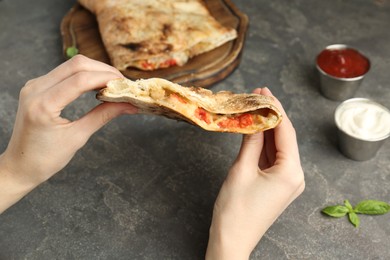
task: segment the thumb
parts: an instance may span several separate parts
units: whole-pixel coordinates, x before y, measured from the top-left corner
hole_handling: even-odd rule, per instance
[[[127,103],[114,103],[106,102],[97,106],[81,118],[74,122],[77,129],[78,129],[85,134],[88,139],[93,133],[94,133],[102,127],[113,119],[123,114],[136,114],[138,110],[137,108]]]
[[[261,153],[263,148],[264,142],[264,132],[260,132],[255,134],[249,135],[243,135],[243,137],[241,147],[237,159],[245,165],[252,167],[258,167],[258,165]]]

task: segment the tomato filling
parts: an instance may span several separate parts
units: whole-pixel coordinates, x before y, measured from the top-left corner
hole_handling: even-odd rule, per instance
[[[175,59],[170,59],[168,60],[167,60],[160,64],[160,67],[164,68],[167,67],[175,66],[177,63]]]
[[[143,69],[153,70],[154,68],[154,64],[150,63],[147,61],[143,61],[141,64],[141,65]]]
[[[143,69],[152,70],[156,68],[156,65],[159,67],[157,68],[165,68],[173,66],[175,66],[177,63],[175,59],[170,59],[158,64],[156,64],[150,62],[146,60],[141,63],[141,65]]]
[[[253,124],[253,118],[251,114],[243,114],[235,117],[227,118],[223,120],[218,123],[218,126],[222,128],[244,128],[249,126]]]
[[[207,123],[208,124],[212,123],[211,122],[210,115],[202,108],[198,107],[195,111],[195,116],[199,119]]]
[[[224,118],[220,120],[216,120],[217,125],[221,128],[245,128],[254,124],[254,116],[250,114],[241,114],[241,115]],[[195,117],[209,124],[211,123],[213,118],[212,115],[202,108],[198,107],[195,111]]]

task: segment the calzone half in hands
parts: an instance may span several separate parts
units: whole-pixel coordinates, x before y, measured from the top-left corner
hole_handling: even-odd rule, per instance
[[[255,133],[276,127],[282,121],[282,115],[275,105],[272,97],[255,94],[237,94],[227,91],[222,91],[215,93],[207,89],[194,87],[184,87],[178,84],[159,78],[153,78],[142,80],[133,81],[124,78],[109,81],[106,88],[99,91],[97,98],[102,101],[113,102],[127,102],[139,108],[140,113],[160,115],[178,120],[182,120],[201,127],[206,130],[212,131],[251,134]]]

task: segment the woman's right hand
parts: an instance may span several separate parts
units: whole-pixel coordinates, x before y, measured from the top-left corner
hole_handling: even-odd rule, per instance
[[[305,186],[304,175],[301,165],[295,131],[280,102],[276,100],[276,104],[282,113],[284,119],[275,129],[251,135],[245,135],[237,158],[230,170],[226,179],[215,202],[206,259],[248,259],[250,254],[266,231],[287,207],[291,203],[303,192]],[[267,88],[255,90],[255,93],[272,96],[271,92]]]

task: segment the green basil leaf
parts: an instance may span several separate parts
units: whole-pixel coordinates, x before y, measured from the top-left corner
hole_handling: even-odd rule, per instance
[[[349,212],[351,213],[348,213],[349,221],[357,228],[358,228],[360,224],[360,220],[357,214],[353,212]]]
[[[348,208],[349,212],[354,212],[353,208],[349,201],[350,200],[345,200],[344,203],[347,208]]]
[[[79,53],[79,50],[74,46],[70,46],[72,47],[68,47],[66,50],[66,54],[68,58],[71,58]]]
[[[390,205],[387,203],[382,201],[370,200],[366,200],[359,202],[355,207],[354,211],[357,213],[372,215],[380,215],[388,213],[390,210]]]
[[[338,218],[338,217],[342,217],[346,215],[349,211],[347,207],[341,205],[338,205],[334,206],[329,206],[323,209],[322,212],[330,216]]]

